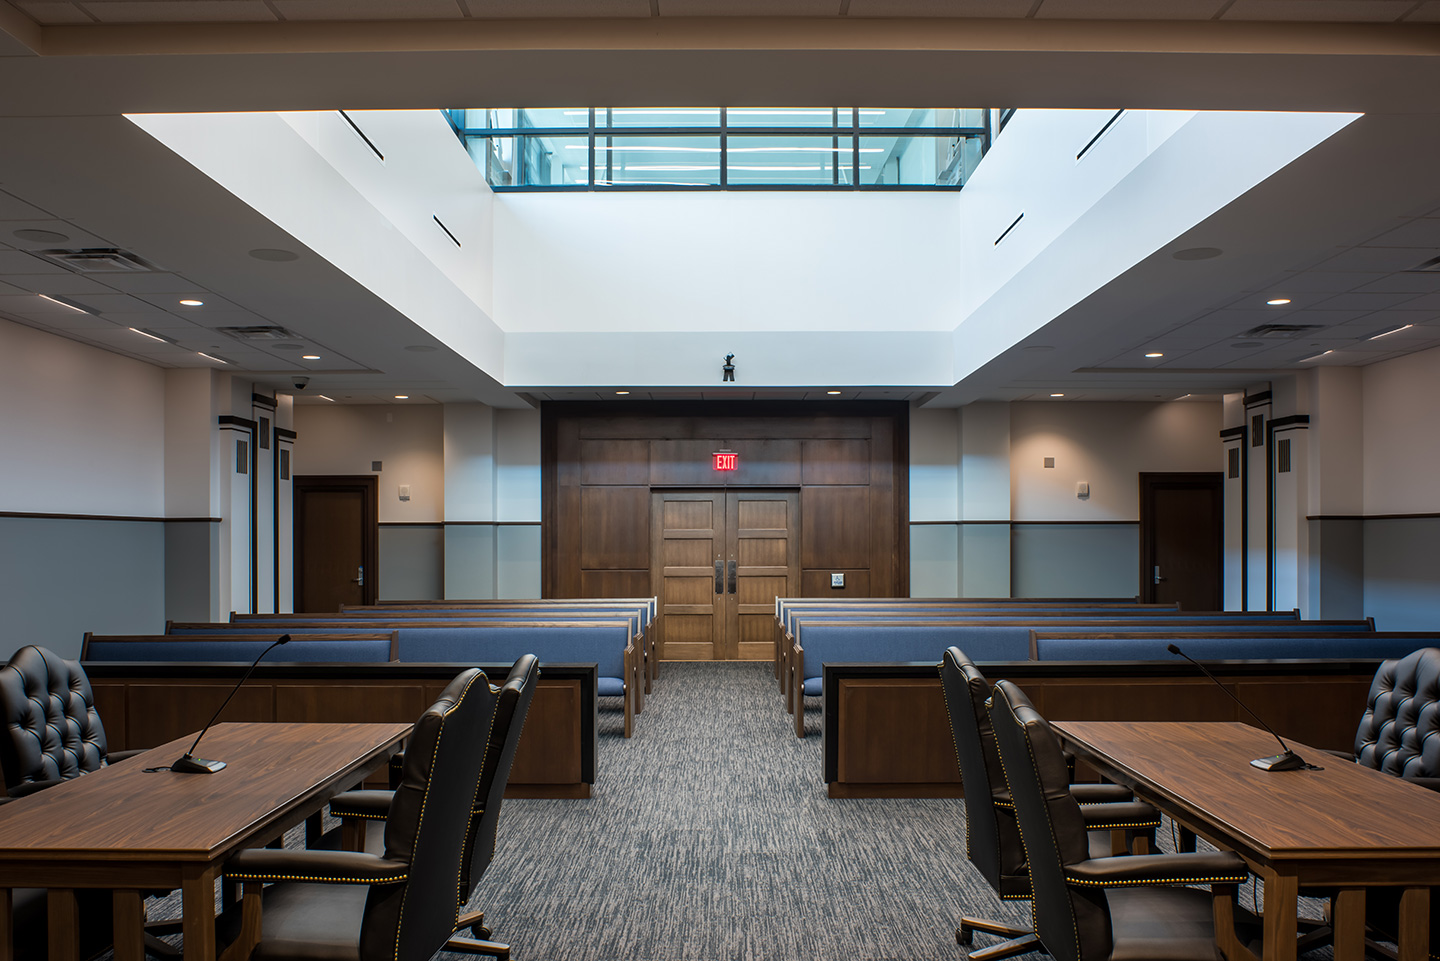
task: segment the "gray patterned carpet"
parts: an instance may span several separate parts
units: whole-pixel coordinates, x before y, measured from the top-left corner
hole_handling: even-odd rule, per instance
[[[504,803],[496,858],[471,905],[484,910],[497,938],[511,942],[518,960],[563,958],[572,961],[690,961],[812,959],[960,958],[953,928],[963,907],[990,917],[1028,918],[1028,905],[1001,905],[964,859],[963,804],[957,800],[830,800],[821,777],[819,711],[807,711],[813,730],[804,741],[795,738],[767,663],[666,663],[629,742],[619,736],[619,708],[602,712],[598,781],[592,799],[577,801],[512,800]]]

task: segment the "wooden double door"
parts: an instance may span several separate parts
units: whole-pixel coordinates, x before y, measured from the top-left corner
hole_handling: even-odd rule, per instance
[[[659,601],[663,658],[671,660],[772,660],[774,653],[774,603],[776,596],[796,596],[800,583],[799,552],[800,541],[799,492],[794,490],[729,490],[705,491],[651,491],[651,558],[652,588]]]

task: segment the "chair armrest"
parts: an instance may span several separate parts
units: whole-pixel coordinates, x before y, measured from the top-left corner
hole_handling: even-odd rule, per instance
[[[1415,776],[1413,777],[1403,777],[1402,780],[1428,789],[1432,791],[1440,791],[1440,778],[1432,777]]]
[[[223,872],[225,877],[234,880],[253,882],[296,881],[318,883],[380,885],[403,883],[407,878],[409,864],[361,852],[269,849],[258,848],[242,851],[228,861]]]
[[[106,759],[107,764],[113,764],[140,755],[149,749],[136,749],[108,752]]]
[[[1066,884],[1084,887],[1099,887],[1176,884],[1240,884],[1248,879],[1249,871],[1243,860],[1232,852],[1146,855],[1113,857],[1086,860],[1065,867]]]
[[[7,793],[10,798],[19,798],[32,794],[64,782],[60,779],[50,779],[26,782],[7,788]]]
[[[1087,830],[1142,828],[1158,827],[1161,822],[1160,812],[1148,803],[1137,801],[1115,802],[1117,803],[1088,804],[1080,808]]]
[[[1078,783],[1070,785],[1070,792],[1078,804],[1090,804],[1120,802],[1127,802],[1133,800],[1133,794],[1131,790],[1123,785],[1103,783]]]
[[[383,820],[387,818],[394,792],[386,790],[355,790],[342,793],[330,800],[330,811],[332,815],[343,819],[354,818],[373,820]]]

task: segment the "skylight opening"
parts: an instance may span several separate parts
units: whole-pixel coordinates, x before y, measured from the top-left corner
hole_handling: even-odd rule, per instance
[[[446,110],[446,117],[492,188],[498,191],[583,191],[628,189],[734,189],[955,190],[964,186],[988,148],[999,112],[981,108],[579,107],[575,108],[487,108]]]

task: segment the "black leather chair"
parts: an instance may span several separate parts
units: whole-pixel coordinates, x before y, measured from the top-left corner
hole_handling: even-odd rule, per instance
[[[994,687],[989,707],[1004,774],[1009,786],[1028,858],[1036,932],[1045,949],[1058,961],[1222,961],[1216,942],[1215,914],[1232,917],[1236,886],[1249,878],[1245,863],[1234,853],[1196,853],[1090,858],[1085,824],[1068,784],[1065,761],[1054,733],[1018,687],[1002,679]],[[1210,884],[1212,891],[1174,885]]]
[[[1002,771],[986,703],[992,688],[977,666],[957,646],[945,650],[939,670],[964,792],[967,833],[967,857],[1002,900],[1028,900],[1032,894],[1014,809]],[[1070,793],[1082,804],[1093,857],[1110,854],[1110,831],[1138,832],[1153,846],[1154,832],[1160,823],[1160,813],[1150,805],[1133,800],[1127,787],[1110,784],[1073,784]],[[970,961],[991,961],[1043,949],[1031,929],[966,915],[962,917],[955,936],[960,945],[972,944],[975,930],[1000,935],[1008,940],[969,953]]]
[[[392,797],[384,831],[384,852],[253,849],[241,852],[226,865],[225,876],[242,884],[242,906],[221,916],[221,937],[230,941],[225,958],[287,961],[428,961],[454,934],[459,909],[456,900],[464,874],[464,846],[478,789],[483,757],[474,747],[488,740],[496,699],[482,671],[472,668],[459,675],[415,724],[405,757],[401,782]]]
[[[0,762],[7,795],[18,798],[142,752],[136,751],[109,753],[104,728],[94,704],[94,696],[86,674],[76,661],[65,659],[47,649],[33,645],[19,649],[0,670],[0,719],[4,720],[0,738]]]
[[[539,676],[539,661],[534,655],[524,655],[514,663],[505,682],[497,692],[494,719],[485,752],[478,794],[467,835],[459,904],[462,911],[493,857],[499,815],[510,771]],[[351,791],[332,800],[330,812],[343,820],[356,819],[363,823],[384,816],[389,803],[389,791]],[[458,918],[457,930],[469,928],[473,938],[455,937],[447,944],[447,950],[508,958],[511,951],[508,945],[489,940],[492,934],[483,924],[483,912],[474,912]],[[364,848],[374,851],[376,833],[366,833]]]

